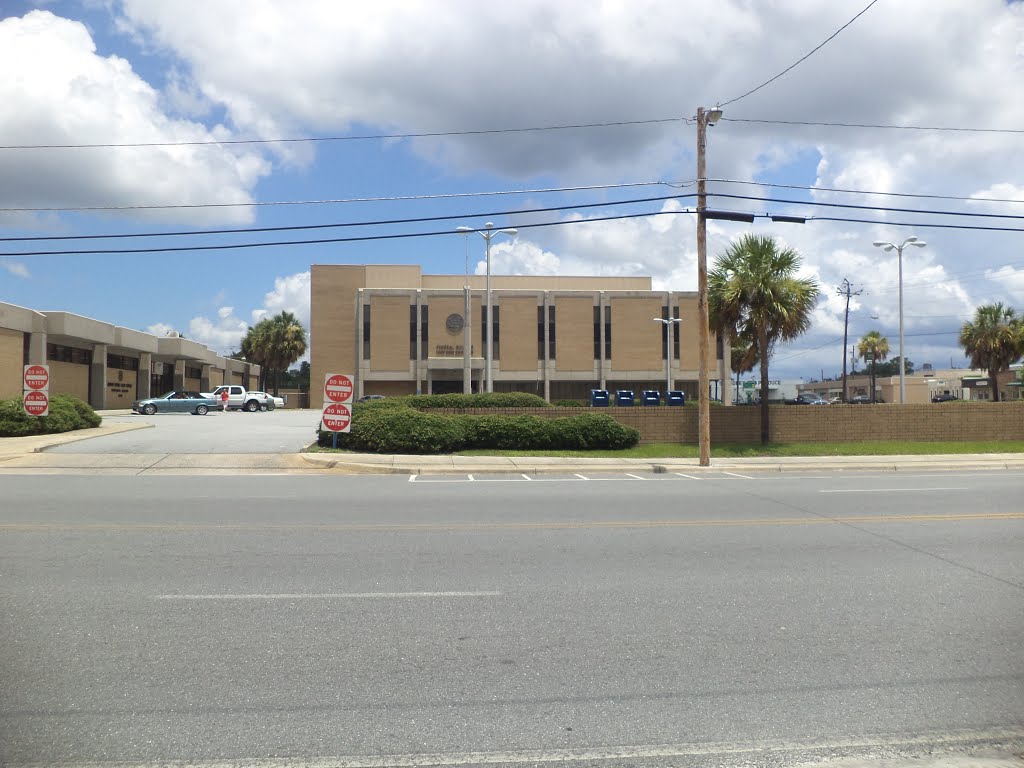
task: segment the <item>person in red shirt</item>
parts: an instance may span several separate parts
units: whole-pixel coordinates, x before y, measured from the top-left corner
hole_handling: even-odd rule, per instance
[[[221,392],[222,411],[226,412],[229,410],[228,408],[229,392],[227,388],[224,388]]]

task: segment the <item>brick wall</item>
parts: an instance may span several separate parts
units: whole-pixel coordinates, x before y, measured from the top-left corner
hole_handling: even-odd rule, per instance
[[[887,440],[936,441],[998,440],[1024,439],[1024,402],[976,403],[954,403],[898,406],[886,405],[776,406],[770,407],[770,433],[772,442],[826,442]],[[697,443],[698,410],[695,406],[677,407],[638,407],[624,408],[441,409],[437,412],[483,415],[514,415],[529,414],[550,418],[589,412],[604,413],[641,432],[641,443],[662,442]],[[760,441],[760,410],[756,407],[715,407],[711,409],[711,443],[755,443]]]

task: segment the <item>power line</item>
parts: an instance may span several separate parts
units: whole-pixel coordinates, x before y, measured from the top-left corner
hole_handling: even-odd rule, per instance
[[[790,189],[818,192],[829,192],[876,196],[917,198],[924,199],[934,199],[973,202],[998,202],[1024,204],[1024,199],[1000,198],[980,198],[968,196],[941,195],[920,193],[889,192],[827,187],[772,183],[744,180],[709,178],[708,183],[723,183],[760,186],[771,188]]]
[[[984,133],[999,134],[1024,134],[1024,129],[932,126],[860,123],[783,120],[743,118],[728,118],[724,116],[719,120],[740,123],[773,124],[784,125],[870,129],[897,130],[936,132]]]
[[[61,241],[130,238],[139,238],[261,233],[291,231],[305,231],[338,228],[408,224],[478,218],[492,218],[521,214],[554,212],[655,202],[692,198],[696,194],[683,194],[604,202],[501,211],[482,212],[397,219],[318,224],[224,229],[131,233],[115,233],[80,235],[1,237],[0,242]]]
[[[385,140],[505,134],[648,125],[684,122],[684,118],[672,117],[639,120],[607,121],[603,122],[489,129],[383,134],[364,134],[344,136],[298,137],[263,139],[238,139],[147,142],[60,144],[38,144],[0,145],[0,150],[131,148],[226,145],[252,145]]]
[[[873,206],[815,201],[800,201],[777,198],[724,194],[711,192],[706,196],[760,202],[770,202],[806,206],[837,208],[898,213],[915,213],[919,214],[984,218],[1017,219],[1024,220],[1024,215],[1005,214],[995,214],[975,212],[963,212],[955,211]]]
[[[786,74],[822,48],[876,4],[879,0],[871,0],[871,2],[853,17],[817,46],[784,70],[754,88],[739,96],[719,104],[722,107],[740,100],[752,94],[768,85]]]

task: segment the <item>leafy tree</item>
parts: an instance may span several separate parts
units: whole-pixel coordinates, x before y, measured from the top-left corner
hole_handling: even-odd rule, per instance
[[[877,365],[876,375],[882,377],[899,375],[900,361],[900,357],[897,356],[893,359]],[[908,375],[913,373],[915,369],[913,362],[907,358],[904,373]]]
[[[872,330],[859,341],[857,347],[858,355],[866,361],[870,361],[871,400],[873,404],[876,400],[876,382],[878,362],[886,359],[890,351],[889,341],[876,330]]]
[[[999,401],[997,375],[1004,371],[1024,354],[1024,322],[1013,309],[1000,303],[977,306],[974,319],[963,324],[959,337],[959,341],[970,361],[972,367],[986,369],[991,383],[993,401]]]
[[[248,360],[261,366],[261,389],[267,389],[272,374],[274,394],[278,394],[281,373],[287,369],[305,354],[307,348],[305,328],[291,312],[283,311],[277,315],[263,319],[249,329],[241,344],[241,354]]]
[[[735,339],[750,338],[760,366],[761,443],[768,443],[769,437],[768,382],[768,364],[775,342],[794,340],[810,328],[810,316],[821,291],[816,279],[796,277],[803,260],[794,249],[780,247],[772,237],[747,234],[732,245],[719,257],[713,270],[709,273],[709,313],[713,326]]]

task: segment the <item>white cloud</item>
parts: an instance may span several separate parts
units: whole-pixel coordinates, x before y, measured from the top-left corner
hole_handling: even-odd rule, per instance
[[[5,259],[6,260],[0,260],[0,266],[11,274],[26,279],[30,279],[31,275],[28,268],[24,263]]]
[[[227,354],[238,351],[241,340],[248,328],[248,324],[234,315],[234,307],[226,306],[218,309],[216,321],[203,316],[197,316],[192,318],[189,323],[188,337],[206,345],[221,354]]]
[[[47,11],[33,11],[24,16],[0,19],[0,69],[7,74],[0,81],[0,132],[6,144],[80,144],[85,143],[206,141],[230,136],[222,126],[207,128],[200,123],[172,118],[160,108],[160,95],[134,72],[129,62],[116,56],[100,56],[87,28],[81,23],[60,18]],[[104,150],[23,150],[0,153],[0,205],[26,207],[211,203],[249,203],[254,184],[269,171],[269,164],[254,152],[211,145]],[[248,222],[252,211],[243,207],[150,213],[150,218],[196,221]]]
[[[265,294],[262,308],[252,311],[252,322],[257,322],[264,317],[276,314],[282,311],[292,312],[308,330],[310,315],[310,274],[308,270],[288,276],[275,278],[273,290]]]
[[[177,332],[174,326],[163,322],[158,322],[146,327],[146,332],[155,336],[163,337],[168,335],[173,332]]]

